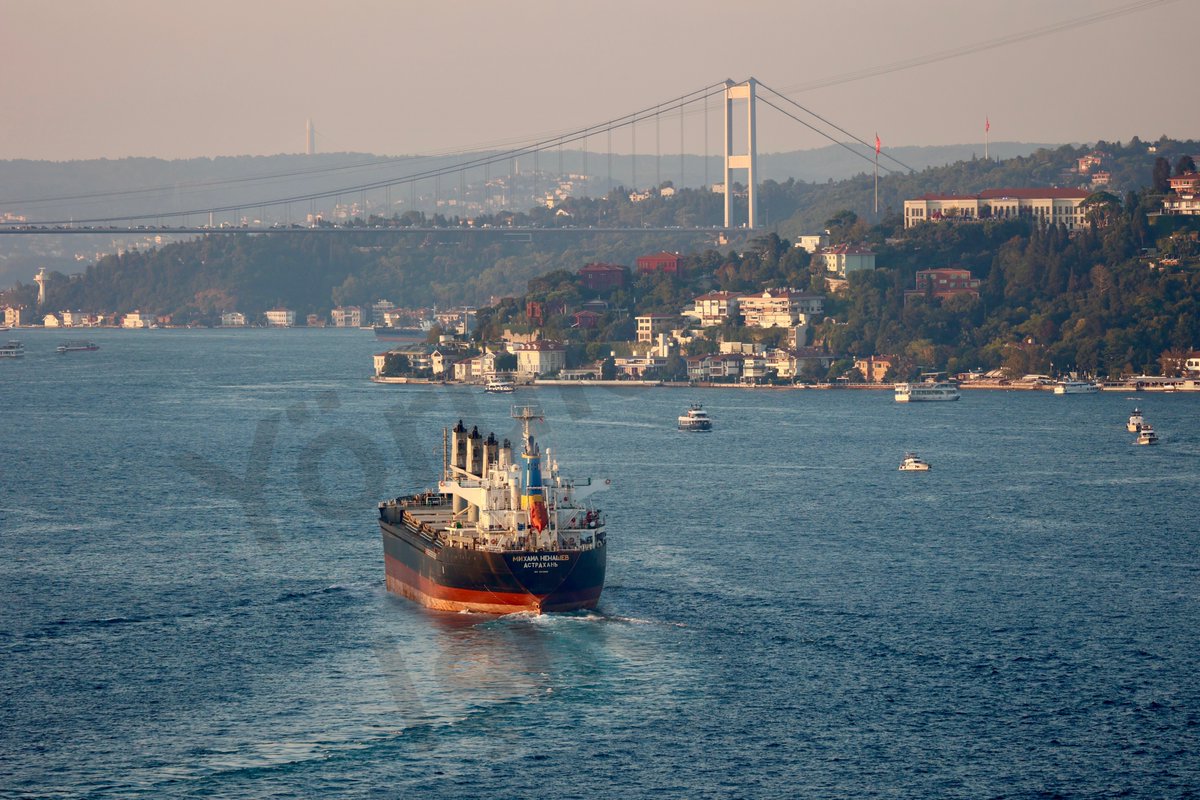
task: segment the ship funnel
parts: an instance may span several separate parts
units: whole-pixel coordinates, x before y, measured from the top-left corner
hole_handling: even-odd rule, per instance
[[[473,427],[472,431],[467,438],[466,459],[467,463],[466,468],[469,473],[475,476],[482,476],[483,449],[481,446],[481,437],[477,427]]]

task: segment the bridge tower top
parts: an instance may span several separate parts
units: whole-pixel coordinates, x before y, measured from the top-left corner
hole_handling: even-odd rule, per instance
[[[748,216],[747,228],[754,229],[757,216],[757,194],[756,190],[757,176],[756,117],[756,93],[757,81],[752,77],[740,83],[727,79],[725,83],[724,124],[724,220],[726,229],[732,227],[732,172],[736,169],[747,169]],[[739,100],[746,100],[746,149],[744,153],[734,153],[734,103]]]

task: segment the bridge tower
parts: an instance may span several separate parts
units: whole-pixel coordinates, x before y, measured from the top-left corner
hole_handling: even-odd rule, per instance
[[[44,267],[34,276],[34,280],[38,287],[37,306],[42,306],[45,302],[46,296],[45,291],[46,271]]]
[[[736,169],[746,169],[748,173],[747,183],[748,197],[748,216],[747,227],[753,229],[756,223],[757,199],[756,184],[757,178],[756,125],[756,79],[750,78],[744,82],[735,84],[732,80],[726,80],[724,111],[725,122],[724,133],[725,148],[724,155],[724,221],[726,229],[732,227],[732,172]],[[746,152],[734,154],[734,103],[738,100],[745,100],[747,105],[746,126]]]

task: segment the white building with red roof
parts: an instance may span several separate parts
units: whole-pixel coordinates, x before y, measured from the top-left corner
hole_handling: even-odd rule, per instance
[[[973,195],[928,194],[913,200],[906,200],[904,204],[904,220],[906,229],[923,222],[934,222],[946,220],[975,221],[991,218],[1031,218],[1047,225],[1064,224],[1069,231],[1081,227],[1085,221],[1085,211],[1081,204],[1092,193],[1088,190],[1049,187],[1045,188],[1024,188],[990,189]]]
[[[845,243],[821,248],[816,256],[823,261],[826,272],[835,273],[844,278],[849,272],[875,269],[875,254],[869,247],[862,245]]]
[[[517,358],[517,372],[529,375],[548,375],[556,373],[565,367],[566,353],[566,347],[563,343],[556,341],[540,339],[518,345],[515,351]]]

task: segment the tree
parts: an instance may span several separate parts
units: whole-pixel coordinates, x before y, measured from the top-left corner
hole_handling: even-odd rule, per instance
[[[402,353],[389,352],[385,357],[385,361],[381,375],[388,377],[394,377],[404,375],[410,372],[411,368],[411,364],[408,356]]]
[[[1179,176],[1188,173],[1196,171],[1196,167],[1192,156],[1185,154],[1178,159],[1175,166],[1175,176]]]
[[[615,359],[611,356],[607,356],[601,363],[601,379],[606,380],[614,380],[616,377],[616,370]]]
[[[1154,191],[1160,193],[1166,193],[1169,189],[1170,167],[1170,163],[1167,158],[1160,156],[1155,159],[1152,176],[1152,186]]]

